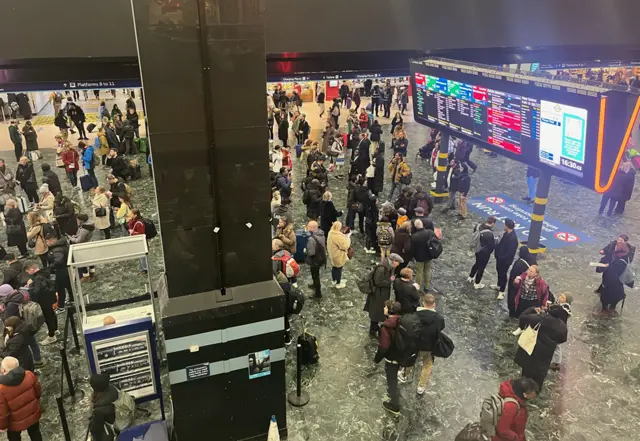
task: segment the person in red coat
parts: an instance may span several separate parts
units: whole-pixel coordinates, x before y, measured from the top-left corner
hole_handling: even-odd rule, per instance
[[[62,153],[61,157],[65,167],[65,170],[71,184],[74,188],[77,187],[77,174],[79,167],[79,154],[77,150],[72,147],[70,143],[65,143]],[[79,144],[81,148],[86,145],[82,142]]]
[[[132,209],[133,216],[129,222],[129,232],[131,236],[136,235],[146,235],[145,223],[138,209]],[[146,256],[142,257],[140,262],[141,274],[147,274],[148,269],[147,260]]]
[[[9,441],[21,440],[21,431],[27,431],[31,441],[42,441],[42,436],[40,432],[39,423],[42,413],[40,405],[41,386],[35,374],[20,367],[17,359],[13,357],[7,357],[2,360],[0,367],[0,411],[0,431],[7,431],[7,436]]]
[[[508,380],[500,384],[499,395],[503,398],[504,402],[502,412],[496,426],[496,434],[491,439],[491,441],[526,441],[525,431],[528,418],[528,410],[526,406],[526,401],[536,397],[538,388],[536,382],[526,377],[522,377],[514,380]]]
[[[545,307],[549,298],[549,288],[547,284],[541,277],[538,265],[531,265],[526,272],[515,278],[513,283],[518,289],[514,302],[516,310],[516,317],[521,315],[523,311],[531,307]]]

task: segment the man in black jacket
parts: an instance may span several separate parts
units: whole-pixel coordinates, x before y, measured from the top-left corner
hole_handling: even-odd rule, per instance
[[[504,228],[505,232],[495,249],[496,269],[498,277],[498,281],[497,285],[491,285],[490,288],[500,291],[496,300],[501,300],[505,298],[505,293],[508,277],[508,271],[513,261],[517,251],[519,243],[516,232],[514,231],[515,225],[514,221],[510,219],[506,219]]]
[[[342,85],[340,87],[340,93],[341,105],[342,105],[346,107],[346,103],[349,93],[349,87],[346,82],[347,81],[343,81]]]
[[[415,221],[420,220],[422,223],[424,228],[428,230],[435,231],[435,227],[433,221],[427,217],[427,215],[422,207],[417,207],[414,211],[414,215],[411,220],[412,228],[412,234],[414,234],[417,230],[415,223]]]
[[[57,174],[52,170],[51,171],[51,167],[48,163],[44,163],[40,166],[43,172],[43,183],[48,185],[50,192],[55,196],[62,191],[60,182]]]
[[[8,266],[3,272],[3,280],[2,284],[6,284],[10,285],[13,289],[17,289],[21,286],[20,283],[20,277],[23,272],[23,266],[21,262],[17,259],[14,253],[7,253],[4,259],[8,262]]]
[[[474,233],[476,233],[475,254],[475,261],[468,278],[468,282],[474,283],[474,289],[480,289],[484,288],[484,284],[480,283],[485,269],[492,253],[493,253],[495,246],[495,240],[493,230],[497,220],[495,216],[489,216],[485,222],[474,227]]]
[[[428,193],[424,191],[422,185],[416,183],[415,188],[415,192],[410,200],[408,210],[407,208],[408,213],[413,213],[416,208],[418,207],[422,207],[427,217],[429,216],[434,206],[433,201]]]
[[[111,167],[113,177],[120,178],[126,181],[131,173],[130,167],[124,158],[118,155],[117,149],[110,149],[106,163]]]
[[[424,291],[429,290],[431,275],[431,258],[429,254],[429,241],[435,234],[432,229],[426,228],[422,220],[416,219],[414,222],[414,226],[416,230],[411,237],[411,247],[416,264],[416,282],[420,289],[424,287]]]
[[[54,284],[51,280],[48,270],[39,268],[38,264],[31,262],[26,265],[25,272],[28,278],[26,283],[29,290],[30,298],[39,304],[42,310],[49,336],[39,343],[42,345],[48,345],[57,342],[58,325],[56,316],[52,306],[56,301],[56,289]]]
[[[60,314],[65,312],[65,307],[66,293],[68,292],[71,297],[72,293],[71,283],[67,269],[67,259],[69,251],[69,243],[65,237],[59,238],[54,234],[46,235],[46,243],[49,248],[48,255],[49,267],[55,275],[55,288],[58,295],[58,308],[56,313]]]
[[[400,303],[401,307],[401,314],[406,314],[415,312],[420,302],[419,284],[413,282],[413,271],[409,268],[404,268],[400,270],[400,278],[396,278],[393,282],[393,289],[395,297],[395,301]]]
[[[417,393],[421,396],[426,390],[427,384],[432,372],[433,364],[434,359],[432,353],[440,335],[445,326],[445,320],[436,310],[436,299],[434,295],[430,294],[424,294],[420,300],[421,306],[417,308],[416,313],[421,322],[420,341],[420,357],[423,362],[423,366],[418,384]],[[406,381],[406,372],[402,372],[399,379],[402,383]]]

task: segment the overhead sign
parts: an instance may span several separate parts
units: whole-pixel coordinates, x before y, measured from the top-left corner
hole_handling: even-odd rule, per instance
[[[640,97],[630,92],[610,89],[605,86],[595,86],[545,79],[533,75],[500,70],[496,67],[468,64],[454,60],[429,59],[411,62],[414,116],[417,122],[446,131],[453,135],[538,169],[602,193],[611,187],[640,109]]]
[[[54,82],[18,83],[0,83],[0,93],[16,93],[23,92],[46,91],[81,90],[116,89],[138,88],[142,87],[141,80],[137,79],[105,80],[85,81],[77,81],[73,80]]]
[[[531,224],[531,216],[532,206],[521,203],[503,194],[492,194],[485,196],[480,196],[469,199],[468,204],[469,209],[485,218],[491,215],[496,217],[501,228],[507,218],[512,219],[516,225],[515,230],[520,241],[527,241]],[[540,243],[548,248],[559,248],[571,245],[594,242],[592,238],[585,233],[556,220],[549,216],[545,216],[540,239]]]
[[[268,75],[267,82],[289,82],[312,81],[327,81],[336,80],[359,79],[375,79],[401,77],[408,77],[410,73],[408,69],[394,69],[396,70],[378,71],[352,71],[330,72],[317,72],[275,75]]]

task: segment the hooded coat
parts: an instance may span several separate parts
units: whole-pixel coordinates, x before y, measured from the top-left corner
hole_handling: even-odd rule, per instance
[[[383,322],[386,318],[384,311],[385,302],[390,299],[391,293],[391,277],[394,273],[394,268],[390,260],[387,258],[375,267],[373,275],[373,283],[374,289],[372,293],[367,296],[364,310],[368,311],[371,322]]]
[[[43,183],[47,184],[51,193],[55,196],[62,191],[61,185],[59,179],[57,175],[51,168],[49,164],[42,164],[43,176]]]
[[[342,268],[349,259],[348,258],[347,251],[351,245],[351,241],[348,235],[345,234],[338,230],[332,230],[329,231],[327,242],[327,250],[330,262],[333,267]]]
[[[21,323],[13,333],[6,341],[5,347],[3,349],[0,353],[0,357],[4,358],[10,356],[18,359],[20,367],[24,368],[26,370],[33,372],[35,368],[34,362],[29,343],[33,337],[31,327],[22,321]],[[5,336],[7,332],[5,328]]]
[[[511,380],[508,380],[500,384],[499,395],[503,398],[513,398],[517,400],[519,404],[519,409],[518,405],[512,402],[506,402],[503,407],[502,413],[496,426],[496,434],[490,441],[525,441],[525,431],[528,418],[528,412],[525,399],[514,391]]]
[[[40,420],[42,413],[40,405],[41,386],[37,378],[33,372],[26,371],[22,366],[18,366],[5,375],[0,375],[0,430],[8,430],[16,432],[25,431]]]
[[[519,249],[519,258],[514,263],[509,274],[507,302],[510,316],[517,318],[515,300],[519,287],[514,284],[515,278],[526,272],[530,266],[536,263],[536,259],[534,255],[530,253],[528,247],[524,246]]]
[[[71,235],[75,235],[78,229],[74,205],[68,198],[64,197],[61,199],[57,198],[53,210],[53,214],[59,226],[61,233]]]

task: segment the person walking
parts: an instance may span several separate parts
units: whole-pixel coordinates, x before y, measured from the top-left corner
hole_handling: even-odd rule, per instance
[[[30,203],[39,203],[39,198],[37,190],[37,180],[33,165],[29,159],[25,156],[20,157],[18,167],[15,176],[21,187],[27,196]]]
[[[398,302],[393,302],[389,300],[385,303],[383,310],[384,321],[379,333],[378,348],[374,360],[376,364],[385,359],[385,373],[387,384],[387,394],[390,399],[382,403],[383,408],[394,415],[399,415],[400,411],[400,395],[398,385],[398,374],[400,367],[401,356],[400,352],[394,343],[394,335],[397,331],[399,325],[401,306]]]
[[[327,247],[324,232],[318,228],[318,222],[311,220],[313,221],[308,222],[306,229],[310,234],[305,252],[306,258],[306,262],[310,268],[313,283],[308,286],[314,289],[314,296],[321,299],[322,295],[320,276],[320,268],[326,265],[326,249]]]
[[[430,229],[425,228],[422,220],[418,219],[414,221],[414,226],[416,230],[411,236],[411,250],[416,263],[416,282],[421,290],[427,291],[430,287],[431,273],[431,258],[429,252],[429,242],[436,234]]]
[[[31,441],[43,441],[39,423],[42,413],[40,405],[41,387],[35,374],[21,366],[15,357],[5,357],[0,365],[0,400],[5,405],[0,407],[0,431],[6,431],[8,441],[21,441],[21,432],[26,431]]]
[[[495,238],[493,230],[496,224],[497,220],[495,216],[489,216],[485,222],[475,226],[473,231],[474,235],[474,239],[472,246],[475,253],[475,262],[469,274],[467,281],[474,284],[474,289],[482,289],[485,285],[481,283],[484,271],[495,248]]]
[[[367,295],[364,310],[368,312],[370,320],[369,335],[376,338],[380,329],[379,323],[385,321],[386,317],[384,313],[385,303],[390,299],[392,282],[395,280],[395,268],[404,261],[399,255],[391,253],[388,257],[383,259],[374,269],[371,276],[372,292]]]
[[[342,223],[336,220],[332,225],[327,237],[327,249],[329,258],[332,268],[331,273],[333,286],[338,289],[342,289],[346,287],[346,279],[342,278],[343,267],[349,260],[349,250],[351,246],[350,234],[346,234],[343,232]]]
[[[388,167],[390,173],[391,183],[391,189],[387,200],[392,201],[394,193],[397,187],[401,192],[403,184],[407,184],[410,183],[411,170],[407,163],[404,161],[404,157],[399,153],[396,153],[392,159]]]
[[[56,113],[56,116],[54,120],[54,125],[60,130],[62,141],[68,141],[69,130],[70,128],[68,119],[63,110],[61,110]]]
[[[504,221],[504,232],[499,242],[495,248],[496,269],[498,278],[497,284],[490,285],[490,288],[498,291],[497,301],[505,299],[505,292],[507,285],[508,275],[508,271],[513,261],[519,246],[518,238],[515,230],[515,222],[509,218]]]
[[[359,90],[359,88],[354,88],[353,95],[353,102],[355,105],[356,106],[355,109],[356,113],[359,109],[361,104],[361,96]]]
[[[19,121],[13,118],[10,122],[9,131],[10,139],[14,145],[14,149],[16,161],[19,161],[23,153],[22,135],[19,129]]]
[[[8,199],[5,206],[7,211],[6,212],[4,218],[6,224],[5,229],[7,237],[7,246],[16,246],[20,252],[20,258],[23,259],[29,257],[27,249],[27,245],[26,228],[23,219],[22,212],[17,207],[17,202],[13,199]]]
[[[320,111],[319,116],[321,119],[324,114],[325,110],[325,94],[324,89],[321,88],[316,98],[316,103],[317,101],[318,108]]]
[[[500,384],[498,395],[502,398],[503,402],[501,412],[495,428],[496,435],[490,439],[493,441],[526,441],[526,428],[528,417],[528,410],[526,404],[528,400],[534,399],[537,395],[539,387],[534,380],[526,377],[522,377],[517,379],[507,380]]]
[[[78,130],[79,140],[88,140],[85,130],[84,124],[86,120],[85,114],[83,110],[80,106],[75,103],[71,102],[67,112],[70,118]]]

